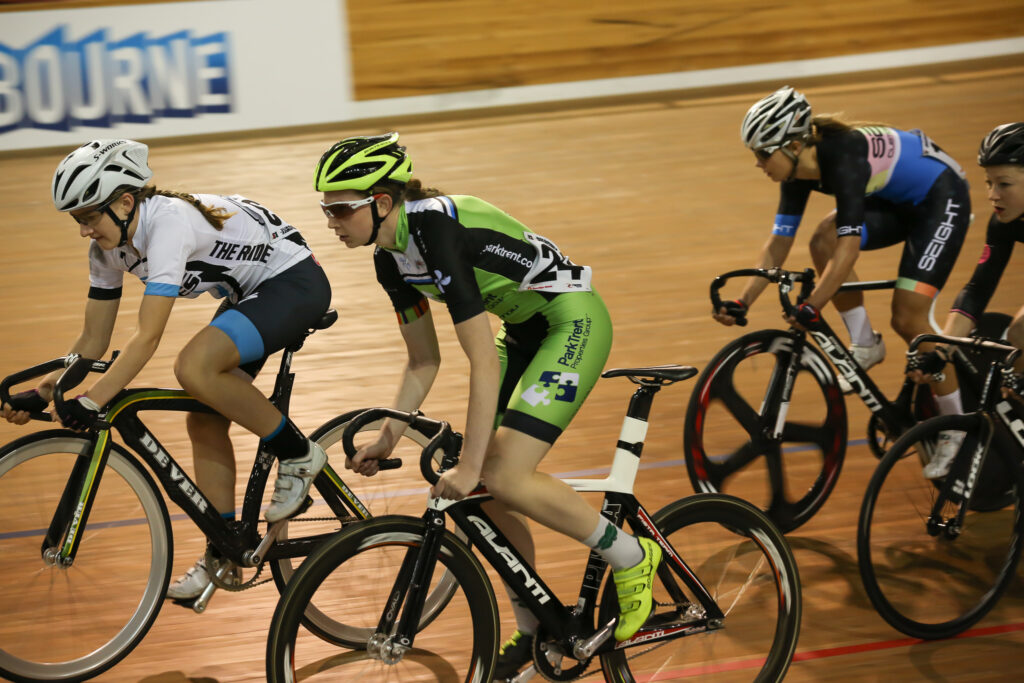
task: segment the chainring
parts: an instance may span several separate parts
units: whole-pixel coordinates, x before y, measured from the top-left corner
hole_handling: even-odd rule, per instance
[[[581,662],[570,655],[562,653],[563,649],[562,644],[555,640],[548,637],[543,626],[539,626],[534,638],[533,651],[533,660],[536,670],[546,679],[550,681],[570,681],[578,679],[586,673],[592,658]],[[562,668],[562,665],[568,663],[573,664],[568,669]]]

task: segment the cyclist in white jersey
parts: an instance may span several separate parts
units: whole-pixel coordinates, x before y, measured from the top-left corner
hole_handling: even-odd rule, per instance
[[[109,402],[136,376],[156,351],[176,298],[195,298],[204,291],[224,300],[210,324],[194,335],[177,357],[174,373],[184,389],[220,414],[189,413],[186,422],[193,448],[196,480],[213,505],[226,519],[234,518],[234,455],[227,428],[234,421],[262,438],[266,446],[280,461],[274,495],[265,516],[271,523],[290,517],[300,508],[313,479],[326,463],[325,451],[309,440],[251,382],[269,355],[298,340],[322,317],[330,304],[330,284],[299,231],[259,204],[239,196],[192,195],[163,191],[145,183],[151,178],[147,145],[128,140],[96,140],[72,152],[58,165],[51,188],[56,209],[71,213],[83,237],[89,238],[90,285],[82,333],[69,351],[89,358],[101,358],[108,348],[119,305],[124,274],[131,273],[145,283],[136,330],[107,372],[84,393],[69,401],[59,416],[66,427],[83,430],[93,425]],[[29,411],[46,409],[60,371],[43,379],[35,389],[17,394],[2,411],[12,423],[27,423]],[[198,596],[210,581],[202,560],[180,581],[170,587],[168,596],[179,600]]]

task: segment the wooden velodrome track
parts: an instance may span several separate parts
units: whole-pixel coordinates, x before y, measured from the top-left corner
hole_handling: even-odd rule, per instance
[[[374,122],[298,132],[154,143],[151,158],[159,188],[244,194],[266,204],[302,230],[330,275],[341,320],[332,330],[315,335],[297,357],[292,416],[307,431],[342,411],[390,402],[404,355],[387,299],[374,280],[368,250],[346,251],[327,230],[310,183],[312,166],[325,147],[345,135],[399,128],[415,162],[416,176],[447,191],[485,197],[560,245],[577,262],[591,265],[615,323],[615,341],[608,367],[668,363],[703,366],[738,331],[717,326],[708,316],[707,285],[718,272],[753,264],[774,213],[777,191],[738,142],[738,123],[749,104],[778,84],[652,97],[634,100],[429,120]],[[804,583],[804,620],[798,655],[787,680],[1018,681],[1024,660],[1024,586],[1019,575],[997,608],[967,635],[950,641],[927,643],[907,640],[876,616],[861,587],[856,565],[855,517],[874,462],[861,438],[868,411],[855,398],[847,401],[852,439],[843,475],[829,502],[816,518],[790,536]],[[60,151],[0,157],[0,233],[5,237],[0,270],[0,376],[64,353],[78,331],[87,282],[86,247],[71,221],[53,211],[47,191]],[[800,83],[818,111],[844,111],[856,118],[922,128],[968,168],[976,217],[953,275],[938,301],[939,319],[973,268],[989,214],[981,174],[973,162],[978,140],[995,124],[1024,117],[1024,59],[1018,58]],[[158,683],[262,681],[265,636],[277,593],[268,585],[242,594],[218,593],[202,616],[168,605],[136,652],[98,680]],[[663,390],[655,406],[637,491],[651,511],[691,491],[681,454],[681,432],[692,383]],[[552,473],[599,472],[608,465],[629,389],[620,381],[603,380],[543,466]],[[463,425],[468,371],[445,313],[435,307],[445,364],[424,410]],[[213,312],[211,300],[179,301],[161,348],[135,384],[172,386],[174,354]],[[569,594],[578,589],[578,563],[553,533],[537,530],[541,566],[556,592]],[[888,327],[888,295],[869,295],[868,306],[875,327],[885,332],[890,358],[871,373],[883,389],[895,388],[902,370],[902,343]],[[204,547],[193,526],[175,517],[175,576],[192,564]],[[991,305],[992,310],[1017,311],[1024,275],[1017,253]],[[862,254],[856,268],[863,279],[893,278],[899,249]],[[164,445],[189,464],[181,420],[153,418]],[[130,335],[142,287],[127,285],[113,349]],[[780,326],[777,307],[767,295],[754,310],[750,329]],[[256,439],[236,429],[240,491]],[[831,199],[816,195],[807,211],[806,225],[832,207]],[[807,226],[787,265],[807,266]],[[960,40],[1003,36],[991,23]],[[357,86],[372,89],[372,79],[356,60]],[[0,443],[27,432],[0,424]],[[1007,13],[1012,5],[990,2],[986,8]],[[352,3],[353,24],[368,4]],[[503,611],[503,632],[511,631],[511,616]],[[974,18],[986,14],[971,4]]]

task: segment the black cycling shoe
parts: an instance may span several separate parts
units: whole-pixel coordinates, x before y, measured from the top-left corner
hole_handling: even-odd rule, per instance
[[[523,666],[532,661],[533,635],[523,634],[517,629],[506,642],[500,648],[494,673],[494,680],[503,681],[517,674]]]

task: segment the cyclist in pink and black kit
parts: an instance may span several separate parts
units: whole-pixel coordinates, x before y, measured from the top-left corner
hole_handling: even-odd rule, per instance
[[[819,223],[810,242],[811,255],[821,279],[791,322],[812,328],[819,319],[819,310],[832,299],[851,335],[851,354],[865,370],[882,360],[886,352],[880,334],[871,329],[860,292],[837,292],[844,281],[857,280],[853,268],[860,252],[904,243],[891,310],[893,329],[908,342],[919,334],[931,332],[930,313],[933,300],[945,283],[963,243],[971,217],[969,189],[960,166],[920,131],[905,131],[879,124],[846,123],[832,116],[814,116],[804,95],[787,86],[756,102],[745,115],[741,130],[742,140],[757,158],[757,166],[780,185],[780,202],[771,236],[765,245],[759,267],[770,268],[783,265],[792,245],[811,191],[836,196],[836,208]],[[743,316],[768,282],[754,277],[738,299],[713,312],[715,319],[727,326]],[[945,414],[962,412],[956,379],[951,375],[935,386],[939,411]],[[840,379],[841,388],[849,392],[849,384]]]
[[[954,336],[966,336],[976,327],[978,319],[985,310],[1009,262],[1015,243],[1024,241],[1024,122],[1002,124],[994,129],[983,139],[979,149],[978,164],[985,169],[988,198],[994,209],[988,224],[984,247],[971,279],[956,297],[942,332]],[[914,379],[925,381],[944,367],[949,357],[949,351],[940,345],[933,351],[923,355],[916,364],[918,369],[907,373]],[[1024,306],[1015,315],[1007,332],[1008,342],[1024,349]],[[936,457],[925,468],[925,476],[935,479],[948,473],[952,459]],[[1009,383],[1009,389],[1020,395],[1024,392],[1024,359],[1018,359],[1015,368],[1016,373]]]

